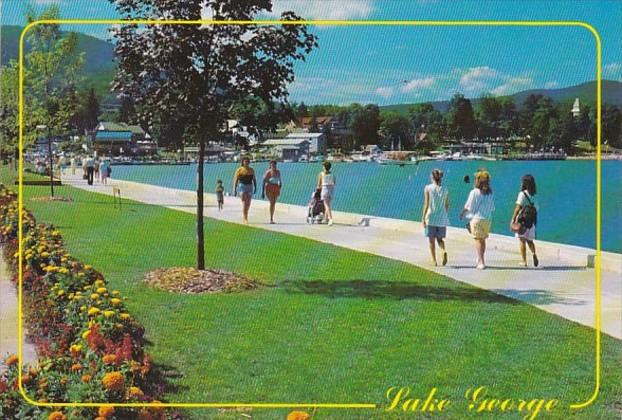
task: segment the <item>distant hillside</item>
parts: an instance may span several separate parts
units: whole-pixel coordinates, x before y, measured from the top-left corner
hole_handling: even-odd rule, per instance
[[[595,104],[596,100],[596,82],[592,81],[569,87],[558,89],[533,89],[519,92],[509,96],[513,99],[515,103],[519,108],[530,94],[539,94],[550,97],[556,102],[571,102],[578,97],[582,103]],[[607,80],[602,80],[602,103],[622,106],[622,83],[617,81]],[[416,103],[410,104],[400,104],[381,106],[380,108],[385,111],[392,111],[402,113],[407,113],[409,108]],[[438,101],[436,102],[431,102],[434,107],[443,113],[448,109],[449,101]],[[472,102],[475,106],[478,102],[478,98],[471,98]]]
[[[84,70],[85,74],[91,74],[114,69],[115,65],[113,61],[113,45],[106,41],[87,35],[78,32],[78,50],[85,53],[86,57]],[[1,54],[0,59],[0,64],[5,65],[12,59],[18,59],[19,41],[22,27],[16,26],[2,25],[0,29]],[[26,53],[30,49],[26,44]]]

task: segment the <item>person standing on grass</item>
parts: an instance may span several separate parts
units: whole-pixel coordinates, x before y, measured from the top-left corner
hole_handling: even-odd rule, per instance
[[[515,237],[519,239],[519,248],[522,261],[521,260],[520,266],[527,267],[526,249],[528,245],[532,255],[534,267],[538,267],[539,263],[534,242],[536,235],[537,212],[539,207],[536,197],[536,184],[535,179],[531,174],[527,174],[522,177],[520,190],[517,197],[513,214],[510,225],[511,228],[517,224],[523,224],[522,228],[515,232]]]
[[[332,205],[334,198],[334,192],[336,185],[336,179],[331,170],[332,164],[328,161],[323,162],[323,170],[318,177],[318,184],[317,188],[321,190],[321,199],[323,200],[325,208],[325,213],[328,220],[329,227],[333,224]]]
[[[445,266],[448,259],[444,241],[446,234],[446,228],[449,223],[448,213],[449,207],[449,195],[447,190],[442,184],[443,172],[439,169],[434,169],[431,174],[431,183],[424,188],[424,202],[422,219],[422,223],[425,230],[425,234],[429,240],[429,246],[434,266],[438,266],[436,255],[436,242],[442,251],[442,265]]]
[[[87,179],[87,184],[89,185],[93,185],[94,172],[95,168],[95,161],[93,157],[89,156],[85,159],[85,164]]]
[[[470,232],[475,241],[475,246],[477,254],[476,269],[485,269],[485,260],[486,240],[489,235],[491,224],[492,214],[495,210],[493,194],[490,184],[490,174],[484,170],[479,170],[475,176],[475,187],[471,191],[460,215],[461,221],[466,213],[470,219],[469,226]]]
[[[271,160],[269,164],[269,169],[265,173],[263,177],[262,188],[262,200],[267,196],[270,204],[270,223],[274,225],[274,218],[275,206],[282,187],[282,183],[280,171],[277,168],[277,163],[275,160]]]
[[[250,167],[250,159],[247,157],[243,157],[241,162],[241,166],[236,171],[234,175],[234,195],[238,195],[240,193],[243,206],[243,219],[244,223],[248,224],[248,213],[250,208],[252,197],[256,191],[256,179],[254,169]]]

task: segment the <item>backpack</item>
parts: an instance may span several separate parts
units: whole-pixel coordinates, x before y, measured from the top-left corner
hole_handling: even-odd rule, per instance
[[[522,207],[516,219],[519,224],[526,229],[529,229],[534,226],[537,222],[537,210],[533,203],[530,199],[527,193],[526,194],[524,190],[523,193],[527,199],[528,203],[527,205]]]

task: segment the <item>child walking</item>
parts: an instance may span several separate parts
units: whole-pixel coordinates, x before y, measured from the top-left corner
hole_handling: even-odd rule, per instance
[[[442,252],[442,265],[446,266],[448,258],[445,246],[444,239],[446,236],[446,228],[449,223],[448,215],[449,205],[449,195],[447,190],[442,184],[443,172],[439,169],[434,169],[431,174],[431,183],[424,187],[424,202],[422,218],[422,223],[425,230],[425,234],[429,240],[429,246],[434,267],[438,265],[436,255],[436,242]]]
[[[223,208],[224,202],[224,190],[223,181],[219,179],[220,180],[217,180],[215,191],[218,205],[218,209],[220,212]]]

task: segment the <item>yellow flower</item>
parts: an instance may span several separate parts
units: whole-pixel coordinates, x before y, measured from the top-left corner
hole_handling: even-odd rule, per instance
[[[82,333],[82,338],[85,340],[90,336],[91,332],[90,330],[86,330],[86,331]]]
[[[113,306],[117,306],[122,302],[121,299],[117,298],[112,298],[110,301]]]
[[[78,344],[75,344],[70,346],[70,350],[71,354],[75,356],[80,354],[80,353],[82,349],[82,345]]]
[[[107,310],[103,312],[104,316],[107,318],[108,318],[112,317],[115,313],[115,311],[111,310]]]
[[[100,406],[98,412],[99,416],[104,418],[106,419],[110,417],[114,414],[115,410],[113,406]]]
[[[46,258],[50,256],[49,252],[45,251],[43,252],[41,252],[41,257]]]
[[[62,412],[58,411],[53,411],[55,412],[50,413],[48,417],[48,420],[66,420],[67,418]]]
[[[130,318],[130,315],[127,313],[121,313],[120,316],[121,319],[126,320]]]
[[[86,307],[86,306],[81,306],[80,309],[80,311],[84,312],[84,310],[85,312],[87,308]]]
[[[95,307],[91,307],[88,311],[88,315],[91,316],[92,316],[96,315],[100,313],[100,309],[99,309]]]
[[[125,385],[123,374],[119,372],[114,372],[106,373],[102,379],[102,383],[105,389],[109,391],[122,391]]]
[[[129,393],[128,391],[129,398],[140,398],[144,396],[144,394],[142,390],[139,387],[133,386],[129,388]]]
[[[107,354],[102,357],[103,364],[112,364],[116,363],[117,357],[116,355],[112,354]]]
[[[99,295],[97,293],[93,293],[92,295],[91,293],[91,297],[90,295],[91,300],[95,300],[99,299]]]
[[[60,289],[57,293],[58,296],[61,296],[65,294],[65,291],[61,289],[61,291]]]
[[[113,290],[112,293],[112,295],[116,296],[120,294],[121,293],[117,290]]]
[[[104,287],[99,287],[96,291],[97,293],[102,294],[106,293],[107,291],[108,290]]]
[[[301,411],[293,411],[288,414],[287,419],[288,420],[310,420],[311,418],[309,414],[305,412]]]
[[[85,266],[84,264],[84,269],[85,269],[87,270],[92,268],[92,265],[86,264]]]
[[[59,269],[58,268],[58,272],[62,274],[68,274],[69,272],[69,270],[67,268],[63,267]]]

